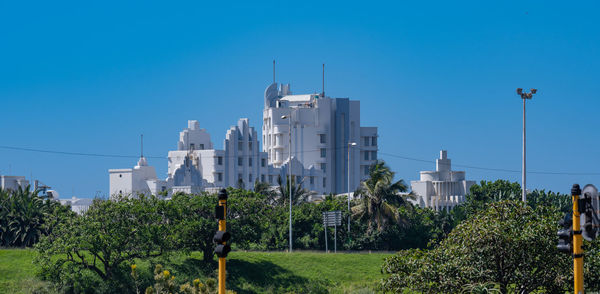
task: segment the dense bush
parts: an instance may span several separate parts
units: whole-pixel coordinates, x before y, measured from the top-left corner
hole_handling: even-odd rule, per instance
[[[458,226],[434,249],[422,251],[418,250],[404,251],[393,257],[387,259],[381,270],[391,276],[382,281],[382,290],[390,292],[400,292],[405,289],[409,289],[420,292],[442,292],[447,293],[460,292],[470,287],[480,287],[492,285],[504,294],[510,289],[519,293],[529,293],[540,288],[552,293],[568,290],[570,258],[556,250],[556,240],[557,220],[561,216],[557,211],[541,213],[540,209],[533,209],[517,201],[502,201],[490,205],[488,209],[472,216]]]

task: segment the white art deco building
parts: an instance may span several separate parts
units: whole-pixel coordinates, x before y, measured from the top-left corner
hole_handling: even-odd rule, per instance
[[[165,191],[170,195],[175,192],[196,193],[207,190],[214,190],[231,186],[252,189],[256,181],[265,182],[275,187],[280,176],[283,180],[290,172],[296,182],[301,182],[303,187],[320,195],[330,193],[345,193],[349,187],[352,192],[368,174],[368,168],[377,158],[377,127],[360,127],[360,103],[346,98],[331,98],[318,94],[292,95],[289,84],[279,87],[275,82],[265,89],[262,136],[262,149],[259,142],[260,137],[245,117],[227,131],[222,150],[215,149],[208,131],[199,127],[199,121],[189,120],[187,128],[180,132],[177,150],[168,151],[168,171],[166,180],[157,179],[155,169],[148,165],[143,155],[133,169],[110,169],[110,195],[156,194]],[[350,184],[348,187],[348,170],[350,170]],[[290,163],[290,139],[292,154]],[[291,119],[281,119],[288,115]],[[290,122],[292,126],[290,138]],[[349,147],[349,143],[357,144]]]
[[[323,176],[318,185],[323,192],[339,194],[347,192],[349,187],[352,193],[359,185],[361,180],[368,176],[368,168],[377,158],[377,127],[362,127],[360,123],[360,102],[346,98],[332,98],[319,94],[309,94],[293,95],[290,90],[290,84],[280,85],[273,83],[265,90],[264,99],[263,122],[262,134],[263,138],[263,151],[267,153],[269,162],[275,167],[279,167],[287,163],[290,153],[290,140],[291,142],[291,157],[301,163],[305,169],[322,171]],[[350,182],[348,186],[348,170],[350,173]],[[357,143],[353,147],[348,143]],[[296,175],[300,178],[308,175]]]
[[[451,160],[447,158],[447,150],[440,150],[440,158],[436,160],[436,171],[420,171],[420,181],[411,181],[411,189],[413,193],[417,195],[416,203],[422,207],[428,207],[436,210],[450,209],[464,201],[465,196],[469,191],[470,187],[476,182],[465,180],[465,171],[451,171]]]

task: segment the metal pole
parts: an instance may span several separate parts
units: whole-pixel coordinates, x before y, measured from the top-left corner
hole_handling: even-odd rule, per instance
[[[325,225],[325,241],[326,249],[326,253],[328,252],[328,248],[327,235],[327,216],[325,216],[324,227]]]
[[[348,176],[347,191],[347,195],[348,215],[348,231],[347,229],[348,234],[348,238],[350,238],[350,220],[351,222],[350,215],[350,152],[351,144],[349,141],[348,146]]]
[[[337,219],[336,222],[334,224],[334,253],[337,253]]]
[[[526,203],[526,120],[525,109],[526,99],[523,98],[523,124],[522,141],[523,145],[522,146],[522,201]]]
[[[292,112],[290,109],[289,124],[289,171],[290,169],[289,176],[289,230],[289,250],[291,254],[292,250],[292,160],[291,162],[292,146],[291,141],[292,135],[292,126],[291,122],[292,116]]]
[[[572,219],[573,223],[572,225],[573,231],[573,248],[574,270],[574,293],[579,294],[584,292],[583,269],[583,261],[582,234],[580,226],[580,217],[579,202],[581,191],[578,184],[574,184],[572,190],[572,205],[573,215]]]

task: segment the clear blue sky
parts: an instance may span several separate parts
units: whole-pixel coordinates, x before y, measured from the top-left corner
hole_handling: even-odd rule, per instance
[[[361,100],[362,125],[379,127],[380,157],[388,162],[399,178],[409,181],[417,179],[419,170],[431,170],[440,149],[447,149],[454,164],[513,170],[521,170],[521,99],[514,93],[517,87],[541,89],[528,106],[528,167],[529,171],[589,173],[581,176],[529,174],[527,187],[568,192],[573,182],[600,184],[598,124],[600,60],[599,7],[596,1],[436,1],[412,1],[393,4],[373,1],[324,3],[320,1],[243,3],[212,1],[208,3],[98,1],[46,2],[1,1],[0,6],[0,145],[72,152],[139,155],[139,134],[145,134],[145,155],[164,156],[177,146],[178,134],[189,119],[196,119],[210,132],[216,147],[221,148],[226,129],[244,116],[260,131],[264,91],[272,79],[272,60],[277,59],[277,81],[291,83],[294,93],[321,91],[321,63],[326,63],[326,94]],[[0,149],[0,174],[32,176],[57,189],[64,196],[93,197],[96,192],[108,193],[108,169],[133,167],[137,159],[72,156]],[[520,179],[520,173],[458,167],[472,180]],[[167,159],[150,159],[161,178],[166,177]],[[431,163],[395,158],[384,154],[431,160]]]

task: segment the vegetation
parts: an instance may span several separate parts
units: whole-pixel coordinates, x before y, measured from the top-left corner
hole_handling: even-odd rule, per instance
[[[39,197],[37,191],[31,192],[29,186],[25,188],[20,187],[16,190],[4,190],[0,189],[0,246],[11,247],[16,247],[31,246],[37,242],[41,236],[49,234],[54,226],[48,225],[44,226],[49,217],[64,215],[71,213],[69,208],[61,205],[57,202]]]
[[[558,292],[569,290],[569,257],[559,255],[555,247],[559,219],[571,209],[569,196],[541,190],[529,193],[527,205],[520,203],[520,184],[501,180],[493,182],[483,181],[473,186],[464,203],[449,211],[437,211],[412,205],[408,200],[412,194],[401,194],[408,189],[402,180],[394,181],[394,174],[384,162],[379,161],[370,167],[370,176],[355,193],[361,197],[351,202],[351,211],[347,210],[347,198],[328,195],[320,202],[306,202],[310,193],[302,188],[302,182],[279,180],[280,186],[276,189],[258,181],[253,191],[230,188],[227,213],[232,249],[228,282],[239,293],[316,293],[360,291],[373,287],[375,280],[384,277],[378,284],[379,290],[390,292],[472,292],[476,291],[529,292],[535,291]],[[151,195],[111,200],[96,200],[84,215],[76,215],[67,207],[40,197],[24,188],[17,191],[0,191],[0,242],[5,246],[35,246],[37,255],[34,260],[38,278],[27,283],[38,292],[81,293],[141,293],[147,288],[152,293],[210,293],[216,267],[212,237],[218,226],[213,214],[217,195],[203,193],[198,195],[176,194],[167,202]],[[402,250],[383,263],[381,276],[372,265],[384,261],[382,255],[328,255],[313,253],[241,253],[245,250],[279,251],[288,249],[289,193],[290,184],[295,196],[292,200],[293,250],[324,250],[326,238],[333,243],[333,230],[323,230],[322,219],[323,212],[339,210],[345,216],[351,216],[350,231],[346,229],[348,218],[344,217],[337,231],[337,248],[341,250]],[[586,254],[586,282],[590,289],[600,289],[600,276],[593,268],[600,265],[600,244],[589,244],[590,257]],[[8,282],[2,285],[11,292],[25,291]],[[156,269],[158,263],[170,271],[168,276]],[[361,270],[363,260],[367,266]]]
[[[367,254],[328,254],[317,252],[254,252],[234,251],[228,257],[228,271],[227,288],[240,293],[318,293],[327,290],[331,293],[350,293],[360,291],[371,294],[378,280],[383,277],[379,269],[385,258],[392,255],[379,253]],[[180,286],[186,283],[194,284],[193,280],[198,279],[204,284],[208,284],[210,280],[216,278],[216,270],[204,263],[201,252],[192,252],[188,254],[179,253],[170,255],[168,259],[160,258],[153,260],[135,260],[139,292],[143,293],[148,286],[154,286],[156,282],[154,272],[156,264],[161,264],[164,270],[169,270],[170,276],[174,276],[174,282]],[[28,293],[46,288],[48,293],[55,293],[55,289],[35,276],[36,267],[32,262],[35,255],[34,250],[20,249],[1,249],[0,254],[0,293]],[[131,274],[131,264],[128,264],[127,276],[134,280]]]
[[[558,222],[565,213],[571,213],[571,206],[570,196],[551,192],[537,191],[528,194],[528,204],[521,203],[520,186],[516,183],[500,180],[494,182],[483,181],[478,185],[473,186],[466,202],[447,213],[438,213],[439,224],[443,226],[440,235],[444,236],[445,231],[452,230],[447,236],[440,238],[432,235],[430,246],[426,249],[416,249],[404,250],[386,260],[381,271],[389,275],[381,281],[380,289],[385,292],[443,292],[447,293],[472,292],[527,293],[533,292],[560,293],[572,290],[572,264],[571,257],[558,252],[556,248],[557,240],[556,233],[559,228]],[[585,243],[587,250],[585,260],[586,290],[600,290],[599,275],[595,274],[600,263],[600,241],[589,244]],[[427,215],[419,213],[419,218]]]
[[[567,287],[570,258],[556,250],[556,219],[560,217],[557,213],[543,214],[517,201],[503,201],[492,204],[487,210],[470,218],[456,227],[438,246],[428,251],[407,251],[387,260],[383,268],[384,272],[392,274],[382,285],[385,291],[399,291],[406,288],[422,292],[459,292],[467,286],[493,284],[504,294],[508,289],[520,293],[530,293],[540,288],[552,293],[559,292]]]

